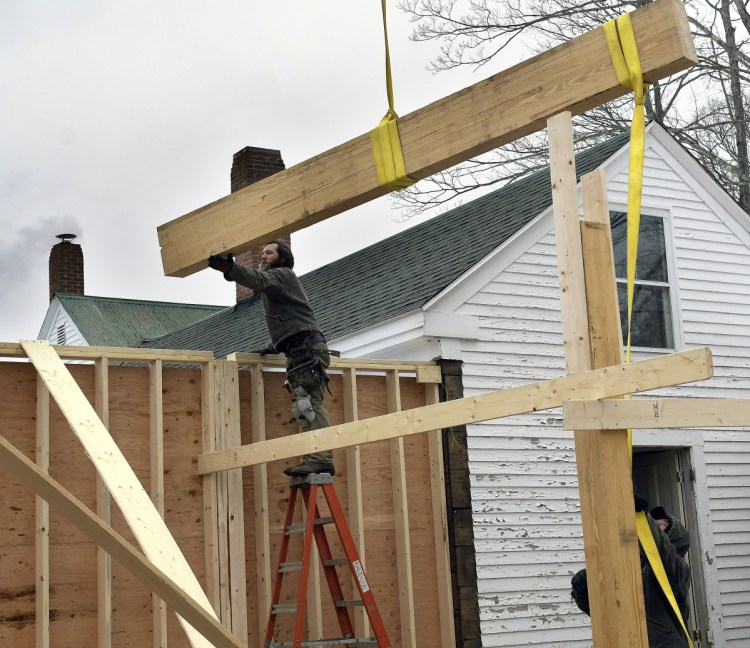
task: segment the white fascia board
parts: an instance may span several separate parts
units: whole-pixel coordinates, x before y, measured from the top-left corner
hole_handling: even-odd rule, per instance
[[[479,335],[479,318],[471,315],[463,315],[432,310],[425,310],[424,315],[423,336],[430,337],[456,339],[476,339]]]
[[[411,342],[422,337],[422,330],[424,323],[424,315],[421,309],[417,309],[406,314],[377,324],[352,334],[331,340],[329,346],[339,351],[346,357],[371,357],[384,349]]]
[[[455,355],[460,346],[458,339],[476,339],[479,334],[479,319],[474,316],[437,312],[426,312],[420,309],[397,318],[375,325],[351,335],[331,340],[329,345],[348,357],[380,357],[384,358],[407,357],[416,360],[431,359],[439,355],[444,355],[443,351],[450,349],[451,355]]]
[[[648,132],[653,137],[652,146],[666,162],[673,161],[672,168],[706,203],[709,209],[721,219],[744,243],[750,247],[750,217],[698,161],[691,155],[660,125],[653,123],[648,126]],[[695,187],[699,187],[704,191],[697,191]]]

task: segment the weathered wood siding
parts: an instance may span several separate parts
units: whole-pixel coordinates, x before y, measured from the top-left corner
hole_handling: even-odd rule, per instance
[[[547,411],[469,427],[469,446],[483,641],[484,647],[524,645],[577,648],[591,645],[589,622],[569,600],[570,576],[583,566],[583,557],[573,435],[562,430],[560,411]],[[750,262],[746,235],[722,221],[720,206],[685,175],[673,158],[657,142],[647,151],[643,211],[668,215],[667,235],[674,234],[672,265],[673,299],[682,308],[676,331],[678,349],[707,345],[715,352],[716,377],[706,384],[663,390],[664,394],[707,397],[750,397]],[[564,372],[554,235],[551,218],[549,230],[476,294],[471,294],[456,312],[480,317],[480,338],[462,342],[465,395],[557,376]],[[707,590],[720,595],[712,600],[712,628],[716,645],[740,648],[750,639],[750,505],[750,433],[746,430],[702,431],[706,483],[697,501],[701,537],[712,539],[715,555],[707,556],[704,568]],[[609,171],[609,197],[612,210],[626,206],[627,163],[617,160]]]

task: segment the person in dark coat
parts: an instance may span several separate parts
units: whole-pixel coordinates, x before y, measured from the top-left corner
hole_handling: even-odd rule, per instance
[[[264,246],[259,269],[246,268],[234,262],[233,256],[210,255],[208,262],[209,267],[222,272],[226,280],[236,282],[261,294],[270,342],[260,353],[283,353],[286,357],[287,384],[292,398],[292,413],[302,432],[329,427],[328,413],[324,405],[324,387],[327,383],[326,370],[330,363],[330,353],[305,292],[294,270],[294,258],[290,247],[282,241],[275,240]],[[283,470],[289,477],[301,477],[318,473],[335,474],[331,450],[304,455],[300,464]]]
[[[662,506],[652,508],[647,517],[652,534],[684,623],[687,625],[689,611],[688,602],[688,591],[690,583],[690,569],[684,558],[690,546],[688,531],[680,521],[666,512]],[[669,602],[664,594],[642,549],[640,555],[649,648],[688,648],[689,644],[686,635]],[[571,580],[571,596],[580,610],[590,616],[586,571],[585,568],[576,573]],[[649,503],[636,495],[636,511],[646,511]]]

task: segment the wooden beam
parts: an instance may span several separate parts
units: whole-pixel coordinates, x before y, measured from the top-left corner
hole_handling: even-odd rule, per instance
[[[198,472],[203,474],[293,457],[302,454],[395,438],[445,427],[451,427],[561,406],[566,399],[589,400],[645,391],[709,378],[714,374],[710,349],[702,348],[645,360],[627,365],[619,365],[479,395],[330,427],[204,455],[198,457]]]
[[[36,639],[35,648],[49,648],[50,644],[49,627],[50,623],[50,585],[49,581],[50,567],[49,542],[49,505],[46,500],[37,495],[36,499],[35,538],[35,629]],[[50,421],[49,402],[49,393],[42,380],[38,379],[36,393],[36,461],[38,469],[44,473],[48,473],[50,452],[49,443],[49,425]]]
[[[625,648],[648,648],[638,543],[632,495],[631,464],[627,429],[586,432],[577,429],[574,433],[585,553],[589,590],[594,645]],[[582,360],[590,369],[620,364],[622,360],[622,344],[612,242],[606,191],[606,178],[602,169],[581,178],[586,221],[581,224],[578,234],[581,240],[585,275],[586,309],[589,332],[589,351]]]
[[[598,430],[608,430],[620,428],[666,429],[671,428],[683,429],[717,427],[750,427],[750,399],[712,399],[708,398],[642,399],[633,400],[597,400],[569,401],[563,404],[563,425],[565,429]]]
[[[39,340],[24,340],[21,344],[77,437],[120,509],[125,519],[148,558],[171,579],[179,583],[188,595],[213,615],[212,609],[206,596],[178,546],[137,477],[107,430],[63,363],[47,341]],[[211,648],[204,638],[181,617],[180,621],[193,647]]]
[[[399,119],[399,130],[407,173],[418,180],[541,129],[549,117],[565,110],[577,114],[630,92],[618,83],[602,29],[598,28]],[[232,250],[236,254],[318,222],[388,193],[378,184],[370,138],[368,133],[163,225],[157,228],[165,275],[183,277],[205,268],[208,255]],[[631,13],[645,80],[654,81],[696,64],[696,57],[683,4],[680,0],[658,0]]]
[[[200,634],[202,647],[244,648],[242,644],[223,627],[211,613],[187,594],[182,587],[148,560],[110,526],[104,522],[61,485],[32,462],[0,434],[0,465],[49,503],[55,511],[67,519],[116,560],[147,587],[163,599]]]

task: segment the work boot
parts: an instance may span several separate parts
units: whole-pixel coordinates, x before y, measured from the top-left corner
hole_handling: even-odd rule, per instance
[[[285,474],[290,477],[305,477],[312,474],[328,473],[332,476],[335,475],[335,466],[331,463],[308,462],[304,461],[296,466],[284,469]]]

